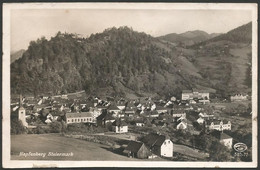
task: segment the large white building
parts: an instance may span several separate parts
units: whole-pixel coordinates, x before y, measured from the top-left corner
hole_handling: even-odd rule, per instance
[[[248,95],[246,94],[236,94],[230,97],[231,102],[232,101],[243,101],[248,99]]]
[[[212,119],[214,120],[206,120],[206,127],[210,130],[216,130],[220,131],[227,130],[231,130],[231,122],[226,120],[218,120]]]
[[[182,93],[182,100],[186,100],[201,99],[205,99],[202,101],[206,100],[209,100],[209,92],[202,90],[198,90],[194,89],[192,90],[183,90]]]
[[[75,112],[73,113],[66,113],[66,122],[67,124],[76,123],[95,123],[96,121],[93,116],[90,112],[79,112],[75,113]]]

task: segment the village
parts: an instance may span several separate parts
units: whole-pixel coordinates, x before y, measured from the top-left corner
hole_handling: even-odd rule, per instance
[[[65,94],[53,96],[41,96],[36,98],[31,96],[20,96],[12,100],[11,107],[11,119],[18,119],[25,128],[28,133],[46,133],[55,132],[59,133],[63,132],[67,136],[77,136],[81,138],[91,129],[92,135],[97,136],[101,136],[112,137],[126,141],[123,144],[111,145],[114,150],[117,149],[117,153],[131,158],[146,159],[152,159],[159,157],[172,160],[175,151],[185,155],[185,151],[178,151],[178,146],[183,146],[198,153],[200,155],[204,155],[204,161],[209,155],[206,150],[199,142],[194,139],[194,136],[199,138],[202,133],[209,135],[215,139],[229,151],[231,151],[235,142],[240,142],[234,140],[231,132],[234,126],[238,126],[237,121],[239,116],[223,116],[227,104],[239,102],[249,102],[250,98],[245,94],[236,94],[230,97],[230,99],[222,101],[223,105],[210,99],[210,93],[204,90],[193,89],[191,90],[183,90],[180,99],[173,96],[167,100],[160,99],[154,100],[150,97],[145,97],[133,100],[129,100],[122,98],[116,100],[111,97],[104,98],[94,97],[90,97],[86,98],[84,91],[72,94]],[[56,128],[55,130],[47,131],[50,126]],[[252,115],[249,110],[248,115]],[[60,123],[55,126],[56,122]]]

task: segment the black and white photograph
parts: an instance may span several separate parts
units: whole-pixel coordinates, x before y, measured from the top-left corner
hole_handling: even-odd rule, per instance
[[[257,21],[257,4],[249,3],[223,4],[189,3],[30,3],[5,3],[3,7],[3,49],[2,112],[3,164],[5,168],[54,167],[257,167]]]

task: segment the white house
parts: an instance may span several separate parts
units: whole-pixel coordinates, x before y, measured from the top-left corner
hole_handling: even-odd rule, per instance
[[[179,130],[180,129],[187,129],[187,121],[183,120],[182,120],[180,121],[179,122],[177,125],[176,128],[177,129]]]
[[[199,124],[203,124],[204,122],[204,118],[200,117],[197,119],[197,121]]]
[[[228,135],[224,133],[221,133],[220,138],[220,143],[221,143],[230,149],[232,149],[233,142],[233,138]]]
[[[114,131],[116,133],[124,133],[128,132],[128,127],[127,123],[121,120],[115,120],[112,124],[112,131]]]
[[[163,135],[155,134],[149,134],[143,138],[142,141],[143,142],[144,142],[154,154],[165,157],[172,157],[173,155],[173,144],[171,140],[167,137]]]

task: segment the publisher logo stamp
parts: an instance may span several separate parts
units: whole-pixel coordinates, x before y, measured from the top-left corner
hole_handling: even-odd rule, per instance
[[[235,151],[235,156],[246,156],[247,154],[246,150],[247,152],[247,145],[243,143],[236,143],[233,147],[236,152]]]

